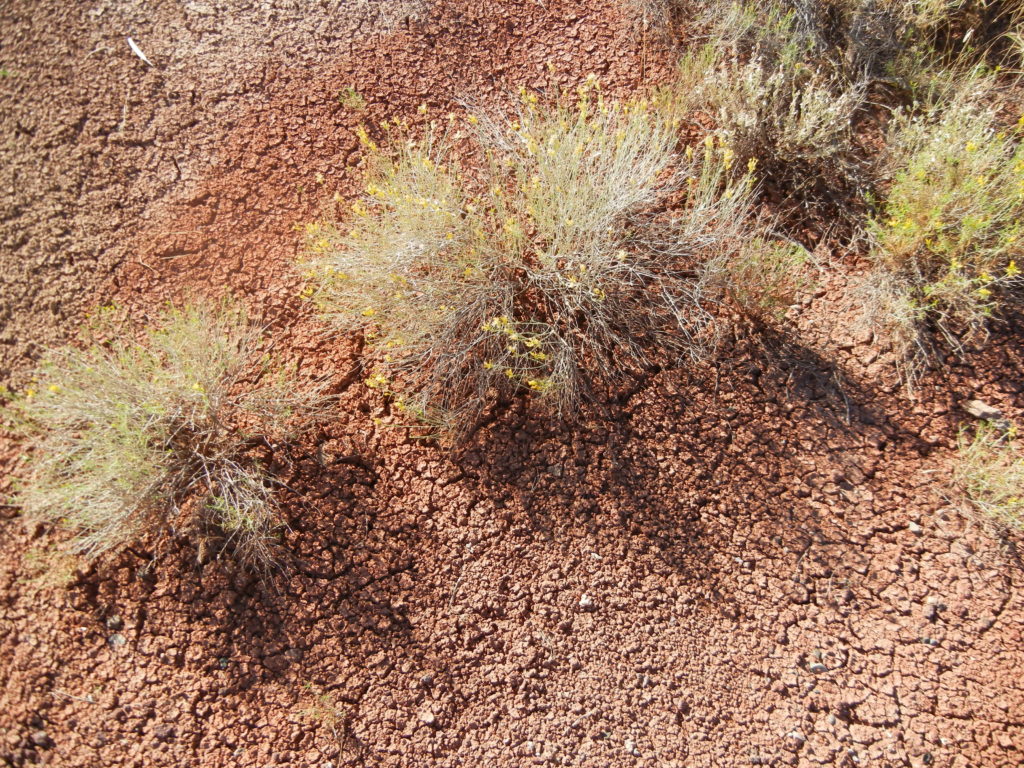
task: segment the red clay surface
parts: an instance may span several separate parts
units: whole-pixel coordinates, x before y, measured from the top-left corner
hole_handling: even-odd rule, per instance
[[[824,269],[817,294],[792,311],[785,335],[767,342],[738,331],[713,364],[651,373],[564,427],[517,400],[456,455],[416,438],[356,376],[353,340],[323,337],[299,293],[297,223],[312,219],[336,190],[349,195],[359,182],[356,126],[393,118],[441,119],[467,96],[497,107],[517,88],[575,84],[593,70],[614,94],[664,76],[671,58],[665,42],[646,37],[612,3],[446,2],[388,18],[279,0],[238,11],[215,4],[9,3],[0,26],[0,64],[15,74],[0,80],[3,320],[0,376],[23,383],[39,344],[67,338],[90,306],[114,299],[139,320],[165,299],[233,290],[266,312],[283,350],[309,375],[332,374],[344,388],[336,420],[278,468],[290,487],[288,558],[281,572],[261,583],[215,563],[200,569],[184,542],[151,564],[146,547],[77,571],[67,587],[41,583],[29,552],[61,538],[1,507],[5,552],[0,562],[0,759],[17,766],[730,766],[734,765],[1017,766],[1024,763],[1024,611],[1020,562],[944,495],[963,400],[978,396],[1015,418],[1022,416],[1020,317],[1001,328],[986,349],[928,379],[916,404],[898,394],[885,348],[869,336],[849,335],[850,266],[835,258]],[[335,96],[351,85],[366,99],[366,110],[345,109]],[[7,440],[0,491],[8,490],[18,448]],[[148,68],[127,50],[130,34],[157,66]]]

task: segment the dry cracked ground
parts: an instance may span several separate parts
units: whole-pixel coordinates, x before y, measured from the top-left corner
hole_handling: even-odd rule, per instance
[[[357,126],[397,118],[425,121],[474,103],[499,106],[521,85],[540,90],[573,85],[594,71],[612,94],[625,94],[667,75],[674,50],[612,2],[307,3],[303,2],[23,2],[0,5],[0,379],[23,387],[41,348],[71,338],[90,308],[112,301],[140,321],[167,300],[232,291],[259,307],[303,375],[333,375],[343,388],[336,420],[289,458],[287,561],[270,579],[249,579],[222,562],[200,567],[184,541],[153,562],[145,545],[88,566],[45,555],[63,535],[21,519],[16,506],[0,505],[5,546],[0,565],[0,759],[13,766],[693,766],[784,765],[1009,767],[1024,764],[1024,613],[1021,564],[1011,549],[968,516],[946,485],[965,399],[981,397],[1013,418],[1023,414],[1021,318],[1010,318],[984,349],[930,376],[913,402],[892,383],[892,355],[878,339],[847,330],[856,258],[827,253],[816,292],[792,310],[785,333],[770,341],[736,333],[710,364],[652,372],[586,408],[574,424],[552,424],[521,399],[497,414],[462,451],[448,452],[398,429],[386,403],[358,382],[356,341],[326,335],[300,299],[295,226],[353,194],[359,183]],[[20,463],[18,444],[2,438],[0,491],[8,493]],[[358,110],[337,97],[350,87],[366,100]],[[132,53],[130,36],[152,64]]]

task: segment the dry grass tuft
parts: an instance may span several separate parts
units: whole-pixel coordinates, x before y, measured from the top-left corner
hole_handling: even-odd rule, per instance
[[[799,245],[787,242],[769,242],[761,238],[753,238],[734,253],[724,257],[719,273],[724,281],[724,291],[749,318],[759,323],[776,323],[781,321],[790,307],[795,303],[800,294],[807,292],[813,285],[808,273],[812,255]]]
[[[735,160],[733,168],[742,173],[755,164],[757,172],[790,197],[802,201],[829,199],[836,201],[860,185],[860,168],[853,146],[852,119],[864,100],[864,84],[847,79],[837,68],[819,62],[812,37],[797,26],[795,14],[770,5],[766,11],[750,5],[736,4],[722,8],[711,30],[710,43],[682,57],[674,82],[661,92],[658,100],[680,120],[711,119],[717,134]]]
[[[71,554],[55,548],[38,545],[26,550],[22,557],[22,580],[27,590],[33,594],[49,590],[59,590],[67,588],[76,578],[79,565],[78,558]]]
[[[38,374],[39,382],[14,404],[29,442],[32,466],[18,497],[28,517],[61,523],[77,531],[76,550],[90,556],[124,547],[140,536],[166,532],[189,535],[203,544],[224,538],[243,565],[260,567],[271,563],[277,518],[272,485],[259,456],[270,451],[271,441],[288,438],[323,402],[316,393],[296,393],[294,385],[272,371],[269,355],[261,358],[262,332],[233,310],[195,308],[168,312],[140,343],[129,342],[101,310],[90,346],[52,350]]]
[[[302,686],[309,704],[300,711],[303,719],[326,728],[337,743],[342,744],[347,736],[351,716],[350,705],[341,701],[334,692],[319,690],[311,683],[306,683]]]

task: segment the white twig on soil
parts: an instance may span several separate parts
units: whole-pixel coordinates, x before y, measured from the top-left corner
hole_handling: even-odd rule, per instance
[[[82,697],[74,695],[58,690],[54,690],[49,693],[54,696],[60,696],[67,699],[79,701],[92,704],[98,703],[91,696],[87,697]]]
[[[123,132],[126,123],[128,102],[130,98],[131,88],[129,87],[126,92],[125,98],[123,103],[121,120],[117,127],[117,132]]]
[[[448,604],[447,609],[450,610],[456,598],[465,572],[466,558],[464,557],[460,566],[460,572],[454,585]],[[467,556],[472,554],[474,549],[472,545],[467,547]]]
[[[127,41],[131,50],[144,62],[151,67],[155,66],[151,62],[131,37],[126,37]]]

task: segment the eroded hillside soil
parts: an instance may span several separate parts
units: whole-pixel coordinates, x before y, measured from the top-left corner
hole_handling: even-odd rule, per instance
[[[574,425],[555,425],[521,399],[498,411],[464,450],[453,454],[421,439],[360,380],[354,339],[327,336],[302,300],[296,226],[350,200],[359,183],[357,126],[402,118],[421,123],[507,103],[520,85],[546,92],[575,85],[593,71],[614,95],[666,76],[670,43],[640,29],[611,2],[440,2],[433,4],[97,2],[9,2],[0,7],[0,174],[0,379],[21,387],[41,346],[71,337],[89,308],[113,300],[140,321],[165,300],[232,291],[266,314],[283,353],[307,376],[330,376],[342,393],[337,418],[278,468],[285,479],[289,557],[270,579],[247,578],[216,562],[200,568],[184,542],[151,563],[148,541],[119,557],[70,571],[67,585],[38,563],[61,534],[22,522],[15,506],[0,506],[0,759],[15,766],[727,766],[738,765],[1017,766],[1024,763],[1024,621],[1020,559],[961,512],[945,485],[965,398],[981,397],[1015,419],[1023,416],[1021,318],[999,327],[987,348],[927,379],[916,402],[899,393],[884,344],[849,330],[856,258],[826,252],[816,294],[791,311],[785,333],[766,339],[737,329],[711,364],[652,372],[586,410]],[[18,446],[6,440],[0,492],[9,492]],[[366,102],[358,109],[337,96],[351,86]],[[133,55],[125,37],[134,38],[154,66]]]

